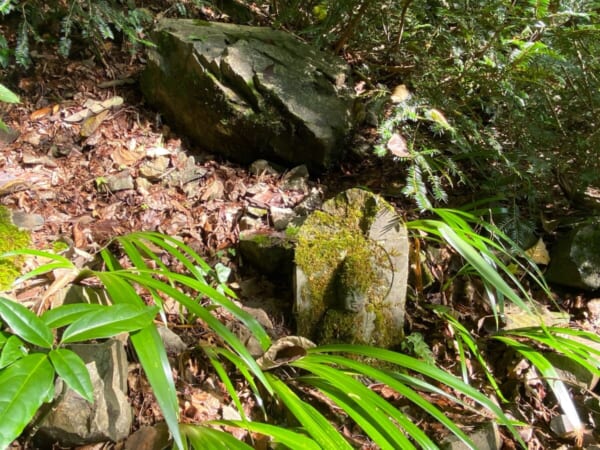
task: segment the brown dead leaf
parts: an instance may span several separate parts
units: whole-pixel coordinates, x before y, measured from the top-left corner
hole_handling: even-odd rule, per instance
[[[144,155],[139,152],[131,151],[123,147],[118,147],[112,154],[111,152],[111,157],[116,164],[120,166],[130,166],[134,164],[141,159]]]
[[[216,177],[211,180],[209,180],[200,198],[202,201],[217,200],[223,199],[224,195],[224,185],[222,181]]]
[[[412,156],[408,150],[407,142],[404,137],[398,133],[394,133],[387,143],[387,147],[393,155],[399,157],[404,158]]]
[[[40,109],[39,109],[31,113],[30,118],[33,121],[38,120],[51,114],[53,109],[52,107],[45,107]]]
[[[108,110],[104,110],[98,114],[90,117],[86,119],[83,123],[81,127],[80,134],[83,137],[88,137],[92,135],[99,127],[107,116],[109,112]]]

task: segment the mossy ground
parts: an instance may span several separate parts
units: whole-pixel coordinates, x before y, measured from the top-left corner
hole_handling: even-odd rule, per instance
[[[20,229],[13,224],[11,220],[11,213],[6,207],[0,206],[0,254],[17,249],[28,247],[30,244],[30,236],[29,232]],[[12,283],[21,273],[22,257],[11,257],[0,259],[0,290],[4,290],[10,287]]]

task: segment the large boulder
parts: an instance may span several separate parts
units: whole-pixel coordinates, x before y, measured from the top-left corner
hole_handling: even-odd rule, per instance
[[[141,87],[148,101],[159,109],[168,121],[202,147],[243,163],[248,163],[259,158],[273,159],[289,165],[306,164],[311,168],[322,169],[340,160],[354,121],[355,97],[347,85],[349,68],[342,60],[317,50],[287,33],[266,28],[182,19],[162,19],[157,25],[153,38],[156,48],[150,50],[147,67],[141,78]]]
[[[552,283],[593,291],[600,288],[600,223],[592,223],[579,226],[567,235],[560,237],[551,254],[551,261],[546,274],[546,280]]]
[[[380,197],[361,189],[350,189],[324,203],[322,211],[316,211],[309,216],[298,232],[298,241],[295,253],[296,268],[295,279],[296,288],[295,305],[298,334],[320,343],[340,342],[391,347],[402,342],[408,272],[408,260],[409,246],[406,228],[395,213],[392,207]]]

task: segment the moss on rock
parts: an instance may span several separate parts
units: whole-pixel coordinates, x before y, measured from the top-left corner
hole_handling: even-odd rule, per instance
[[[12,223],[10,210],[3,206],[0,206],[0,254],[10,251],[26,247],[30,245],[30,236],[29,232],[20,229]],[[23,257],[9,257],[0,259],[0,290],[4,290],[10,287],[12,283],[21,273],[21,268],[23,261]]]
[[[300,287],[300,295],[309,302],[296,310],[298,334],[312,338],[322,343],[339,342],[373,344],[388,346],[399,341],[402,337],[395,335],[386,311],[386,299],[389,283],[385,273],[393,271],[386,251],[369,237],[369,230],[379,210],[390,206],[371,193],[353,188],[324,203],[323,210],[314,212],[300,228],[295,255],[295,262],[306,278],[306,283]]]

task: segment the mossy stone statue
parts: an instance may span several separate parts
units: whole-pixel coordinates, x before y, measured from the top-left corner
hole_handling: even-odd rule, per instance
[[[400,343],[403,337],[404,309],[408,270],[408,241],[406,229],[390,205],[377,195],[360,189],[350,189],[325,202],[321,211],[314,212],[300,228],[295,255],[296,268],[295,275],[296,292],[295,305],[298,334],[322,343],[343,342],[391,347]]]

